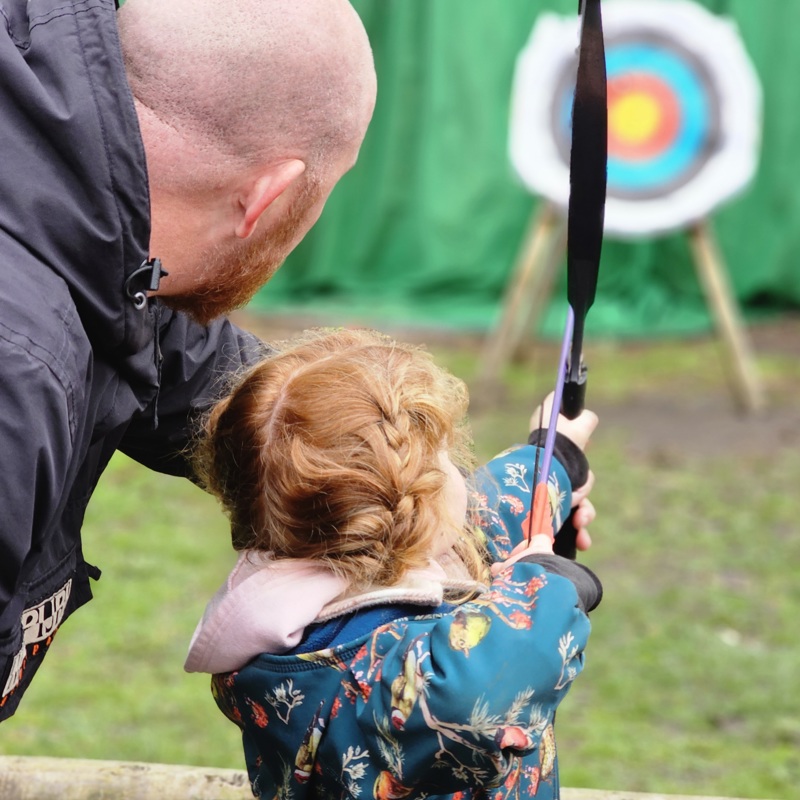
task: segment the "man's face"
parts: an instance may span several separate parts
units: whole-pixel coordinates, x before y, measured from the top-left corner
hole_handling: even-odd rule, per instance
[[[168,307],[185,312],[203,325],[248,303],[259,289],[271,278],[294,248],[318,219],[333,185],[324,185],[318,181],[306,179],[302,189],[292,201],[283,217],[266,231],[230,246],[211,248],[201,257],[202,263],[190,291],[184,294],[163,296],[162,300]]]

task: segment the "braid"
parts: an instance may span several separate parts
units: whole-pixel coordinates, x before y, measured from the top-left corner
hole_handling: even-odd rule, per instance
[[[216,495],[231,518],[234,547],[271,550],[278,558],[317,558],[354,585],[393,585],[410,569],[425,566],[441,537],[460,532],[464,520],[448,520],[444,499],[446,476],[439,461],[444,448],[464,466],[470,442],[464,422],[467,392],[463,383],[436,365],[426,352],[391,340],[372,331],[341,331],[311,333],[284,351],[271,356],[246,373],[236,389],[211,412],[197,456],[206,487]]]

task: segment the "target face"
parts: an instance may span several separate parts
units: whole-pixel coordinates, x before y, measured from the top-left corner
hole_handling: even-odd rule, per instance
[[[747,184],[755,171],[760,133],[761,88],[733,26],[687,0],[618,0],[603,5],[608,86],[608,170],[606,232],[627,236],[645,235],[681,227],[704,216]],[[519,59],[512,98],[511,157],[519,175],[530,189],[565,208],[568,200],[571,118],[577,63],[578,21],[549,14],[540,17],[528,44]]]

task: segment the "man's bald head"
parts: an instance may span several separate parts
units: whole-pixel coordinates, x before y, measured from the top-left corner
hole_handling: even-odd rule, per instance
[[[360,19],[346,0],[168,0],[128,0],[119,13],[120,36],[131,88],[138,103],[200,154],[208,166],[217,165],[224,171],[289,158],[301,159],[312,174],[323,173],[340,152],[362,139],[372,111],[376,86],[371,50]]]
[[[347,0],[128,0],[118,14],[121,43],[147,157],[151,206],[150,252],[161,258],[168,273],[157,293],[165,303],[188,312],[204,322],[245,303],[265,283],[317,219],[334,185],[355,161],[374,107],[376,83],[371,49],[361,21]]]

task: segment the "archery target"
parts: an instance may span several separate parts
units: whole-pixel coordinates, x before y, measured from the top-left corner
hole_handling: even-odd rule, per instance
[[[617,0],[603,5],[608,91],[608,168],[606,233],[630,237],[659,233],[685,226],[709,214],[718,205],[744,188],[755,173],[760,138],[761,94],[759,82],[733,24],[686,0]],[[541,14],[517,64],[512,99],[510,156],[517,173],[529,189],[566,209],[569,195],[569,164],[571,141],[571,115],[577,65],[578,19]]]

